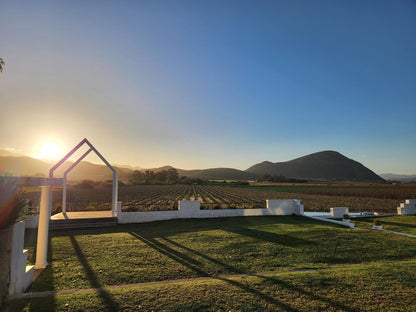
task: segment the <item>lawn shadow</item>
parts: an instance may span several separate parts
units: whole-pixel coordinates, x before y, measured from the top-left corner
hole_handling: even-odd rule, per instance
[[[388,225],[400,227],[415,228],[416,228],[416,224],[413,224],[398,222],[385,221],[382,219],[378,219],[380,220],[380,224],[384,225]]]
[[[103,289],[101,284],[96,274],[90,265],[80,247],[74,235],[69,235],[70,239],[77,257],[84,267],[85,272],[89,281],[91,288],[95,288],[98,295],[101,299],[107,310],[111,311],[115,311],[119,310],[119,306],[114,300],[112,295],[107,291]]]
[[[210,276],[209,274],[202,270],[198,267],[201,263],[195,259],[194,259],[163,244],[152,238],[145,237],[134,232],[130,232],[129,234],[146,244],[153,249],[162,254],[183,265],[187,267],[193,271],[199,276],[206,277]]]
[[[228,271],[232,273],[243,274],[247,274],[247,272],[230,265],[220,261],[207,255],[195,250],[180,244],[172,240],[162,236],[161,239],[165,240],[165,241],[182,249],[192,253],[213,263],[222,267]]]
[[[184,265],[192,270],[202,277],[212,277],[219,280],[223,281],[229,284],[239,288],[252,294],[264,300],[269,303],[279,307],[281,309],[292,312],[299,311],[286,304],[272,297],[246,285],[240,282],[234,280],[221,277],[213,276],[207,272],[193,264],[194,263],[198,262],[197,260],[192,258],[157,241],[151,238],[147,238],[136,233],[129,233],[134,237],[140,240],[145,243],[150,247],[174,260],[183,265]],[[203,254],[194,250],[181,245],[170,240],[165,238],[161,238],[169,242],[173,242],[177,246],[192,252],[197,255],[214,262],[214,263],[229,267],[231,267],[221,262]]]
[[[254,216],[252,217],[242,217],[216,218],[214,223],[211,218],[207,219],[178,219],[155,221],[142,223],[126,224],[120,224],[114,227],[95,228],[85,229],[77,229],[71,230],[71,234],[76,235],[86,235],[135,232],[146,236],[147,238],[152,237],[154,238],[163,235],[167,236],[201,231],[216,230],[216,229],[225,230],[236,227],[236,223],[239,227],[250,226],[257,226],[277,224],[299,224],[300,220],[303,223],[316,223],[316,221],[306,218],[295,216]],[[53,237],[68,236],[68,230],[52,230],[51,232]]]
[[[298,293],[309,297],[312,299],[322,302],[324,302],[332,306],[345,311],[356,311],[356,310],[342,304],[326,298],[305,290],[288,282],[277,279],[277,278],[252,274],[252,275],[263,279],[264,280],[280,286],[284,288],[298,292]],[[215,277],[215,278],[223,281],[240,288],[257,296],[263,299],[268,302],[276,305],[289,311],[297,311],[297,310],[279,301],[274,298],[235,280],[222,277]],[[160,238],[171,244],[194,254],[210,261],[225,268],[230,268],[234,272],[241,274],[245,274],[250,275],[237,268],[224,263],[205,254],[185,246],[165,237]]]
[[[287,281],[284,281],[275,277],[265,276],[258,276],[261,278],[266,281],[276,284],[290,290],[295,291],[300,294],[309,297],[310,299],[326,303],[335,308],[339,311],[344,311],[355,312],[358,310],[351,307],[347,306],[343,304],[316,294],[311,291],[308,291],[298,286],[296,286],[292,283]]]
[[[223,230],[234,233],[239,235],[246,236],[265,241],[282,245],[289,247],[299,247],[307,245],[315,245],[315,243],[311,241],[284,234],[281,234],[254,229],[243,227],[236,228],[227,228]]]

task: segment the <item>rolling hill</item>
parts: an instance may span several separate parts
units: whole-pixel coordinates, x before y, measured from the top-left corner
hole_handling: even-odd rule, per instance
[[[280,162],[274,163],[267,161],[257,164],[244,171],[231,168],[218,168],[187,170],[175,168],[178,172],[180,176],[197,179],[226,180],[254,180],[265,173],[273,175],[282,175],[288,178],[295,178],[311,180],[350,181],[368,181],[375,182],[384,180],[372,171],[361,164],[334,151],[323,151],[285,162]],[[0,174],[6,173],[17,176],[48,176],[49,169],[53,166],[53,164],[33,158],[22,156],[0,156]],[[82,161],[68,176],[68,180],[108,180],[112,178],[112,172],[104,165]],[[122,165],[113,166],[118,171],[120,181],[128,181],[129,173],[139,168]],[[55,174],[56,177],[62,177],[63,173],[72,163],[67,161]],[[148,169],[154,171],[167,170],[174,167],[168,166],[164,166],[159,168]]]
[[[289,178],[297,178],[311,180],[349,181],[362,181],[375,182],[384,180],[372,171],[358,162],[348,158],[337,152],[333,151],[322,151],[285,162],[280,162],[274,163],[267,161],[257,164],[247,169],[246,172],[259,175],[267,173],[273,175],[282,175]]]
[[[0,175],[6,174],[14,176],[48,177],[50,169],[54,164],[29,157],[19,157],[8,156],[4,157],[0,157]],[[93,164],[89,162],[83,161],[76,166],[68,175],[68,180],[78,181],[81,180],[94,180],[99,181],[112,179],[112,171],[104,165]],[[121,181],[128,181],[128,176],[131,170],[124,168],[114,167],[118,174]],[[66,162],[58,169],[54,175],[56,177],[62,177],[64,172],[72,165],[72,162]]]
[[[416,176],[415,174],[411,175],[396,174],[390,173],[384,173],[379,175],[384,179],[389,180],[394,180],[398,181],[407,182],[416,181]]]

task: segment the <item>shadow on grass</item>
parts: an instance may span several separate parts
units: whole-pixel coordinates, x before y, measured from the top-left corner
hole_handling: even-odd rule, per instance
[[[78,243],[73,235],[69,235],[74,249],[77,256],[84,267],[85,272],[90,283],[91,287],[96,289],[98,295],[101,299],[107,310],[111,311],[115,311],[119,310],[119,306],[114,300],[111,294],[102,288],[102,286],[96,274],[88,262]]]
[[[254,275],[253,275],[273,284],[278,285],[283,288],[294,291],[302,295],[308,296],[310,298],[330,305],[338,309],[346,311],[357,311],[338,302],[333,301],[324,297],[316,295],[313,292],[307,291],[300,287],[296,286],[289,282],[284,281],[273,277],[262,276]],[[259,291],[240,282],[230,279],[219,277],[215,277],[218,279],[228,283],[253,294],[266,301],[282,308],[286,309],[286,311],[297,311],[297,310],[279,301],[274,298]],[[187,251],[212,262],[223,267],[231,270],[237,273],[242,274],[246,273],[236,268],[224,263],[205,254],[201,252],[197,251],[185,246],[165,237],[160,237],[168,243]]]
[[[138,234],[134,232],[129,232],[132,236],[146,244],[150,247],[154,249],[158,252],[187,267],[193,271],[199,276],[206,277],[210,276],[209,274],[202,270],[197,266],[202,263],[196,260],[163,244],[152,238],[148,238]]]
[[[380,224],[385,225],[389,225],[398,227],[415,228],[416,228],[416,224],[413,224],[398,222],[384,221],[383,219],[379,219],[380,223]]]
[[[140,240],[145,243],[150,247],[174,260],[189,268],[195,272],[200,276],[205,277],[210,277],[211,275],[195,265],[190,263],[195,263],[196,260],[161,243],[153,239],[147,238],[140,235],[136,233],[129,233],[134,237]],[[215,277],[218,279],[243,290],[253,294],[258,297],[273,305],[277,306],[282,309],[293,312],[297,310],[282,302],[257,290],[237,281],[225,278]],[[187,250],[204,257],[206,259],[213,261],[217,264],[224,265],[222,262],[218,261],[207,256],[188,248]],[[186,248],[179,244],[175,243],[175,245],[182,248]]]
[[[209,219],[178,219],[158,221],[134,224],[120,224],[115,227],[85,229],[71,230],[70,233],[74,235],[91,235],[98,234],[121,233],[128,233],[132,232],[141,233],[147,237],[160,237],[161,234],[166,236],[192,232],[220,229],[225,230],[249,226],[256,226],[278,224],[291,225],[320,224],[320,222],[305,217],[293,216],[256,216],[254,217],[237,217]],[[54,237],[64,236],[68,236],[68,230],[54,230],[51,235]]]
[[[239,235],[246,236],[265,241],[282,245],[289,247],[298,247],[306,245],[311,245],[315,244],[311,241],[287,235],[263,231],[255,229],[245,228],[244,226],[239,228],[235,228],[223,229],[225,230]]]
[[[192,253],[211,262],[224,268],[228,271],[233,273],[242,274],[246,274],[247,272],[227,264],[200,252],[193,249],[189,248],[174,241],[165,237],[161,237],[161,239],[165,240],[165,241],[182,249]]]

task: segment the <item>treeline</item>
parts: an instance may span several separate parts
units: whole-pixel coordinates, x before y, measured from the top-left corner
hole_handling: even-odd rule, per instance
[[[309,181],[304,179],[288,178],[282,175],[271,175],[266,173],[257,179],[258,182],[264,182],[283,183],[306,183]]]
[[[155,171],[149,170],[143,171],[135,170],[129,174],[129,183],[134,184],[171,184],[178,183],[181,179],[176,169],[172,168],[166,170]]]
[[[175,168],[171,168],[167,170],[154,171],[150,170],[142,171],[136,170],[130,173],[129,177],[128,182],[133,185],[148,184],[175,184],[177,183],[182,184],[213,185],[248,185],[248,182],[236,181],[228,182],[230,181],[216,181],[197,178],[189,178],[185,176],[180,176]]]

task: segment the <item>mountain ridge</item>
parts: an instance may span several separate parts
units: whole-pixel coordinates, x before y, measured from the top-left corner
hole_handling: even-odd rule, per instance
[[[353,181],[365,181],[380,182],[384,181],[381,177],[355,160],[350,159],[335,151],[323,151],[304,156],[284,162],[276,162],[264,161],[250,167],[245,170],[241,170],[232,168],[215,168],[186,170],[186,169],[175,168],[178,172],[180,176],[185,176],[195,179],[226,180],[255,180],[263,174],[278,175],[282,175],[288,178],[296,178],[310,180]],[[54,165],[51,163],[25,156],[10,156],[0,157],[0,171],[2,175],[7,172],[12,175],[29,176],[47,176],[50,168]],[[95,164],[85,161],[83,161],[72,170],[68,176],[68,180],[107,180],[112,178],[112,172],[105,165]],[[151,168],[147,169],[125,165],[113,165],[119,175],[119,179],[123,181],[127,181],[131,172],[140,168],[141,171],[150,170],[154,171],[167,170],[175,167],[169,166],[164,166],[157,168]],[[57,171],[55,176],[62,176],[64,172],[73,162],[67,162]]]
[[[381,177],[357,161],[348,158],[336,151],[327,150],[306,155],[289,161],[273,163],[269,161],[264,161],[254,165],[245,170],[248,172],[258,174],[282,175],[286,177],[293,178],[313,180],[332,180],[337,181],[341,180],[348,181],[385,181]]]

